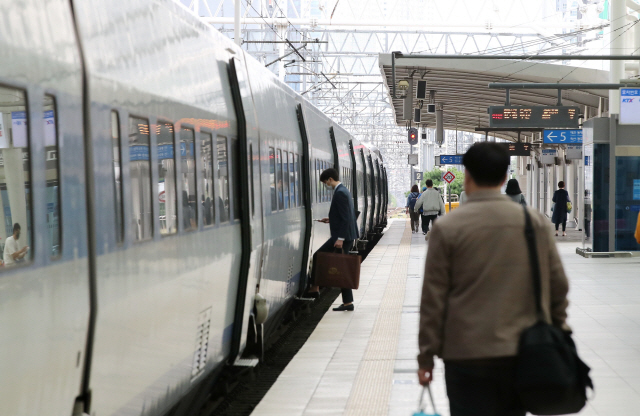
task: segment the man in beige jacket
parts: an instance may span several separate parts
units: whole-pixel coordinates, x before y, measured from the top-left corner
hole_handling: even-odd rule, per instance
[[[420,314],[418,373],[420,384],[427,385],[431,382],[435,356],[442,358],[445,364],[445,378],[452,416],[523,416],[527,414],[520,404],[513,387],[517,349],[521,331],[537,322],[531,269],[524,232],[526,219],[522,207],[499,193],[506,179],[509,157],[505,149],[496,143],[476,143],[464,156],[467,202],[437,222],[432,229],[425,269]],[[553,239],[549,222],[536,211],[529,209],[535,232],[541,272],[544,312],[548,321],[567,330],[566,317],[568,282]]]

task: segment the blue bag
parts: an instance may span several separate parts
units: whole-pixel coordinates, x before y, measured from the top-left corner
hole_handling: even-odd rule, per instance
[[[430,388],[430,386],[425,386],[427,387],[424,387],[421,396],[420,394],[419,407],[419,412],[413,414],[413,416],[440,416],[437,412]],[[431,403],[434,413],[431,414],[425,413],[425,407],[423,402],[425,389],[428,392]]]
[[[413,212],[415,205],[420,194],[413,192],[409,195],[408,201],[409,199],[409,209]]]

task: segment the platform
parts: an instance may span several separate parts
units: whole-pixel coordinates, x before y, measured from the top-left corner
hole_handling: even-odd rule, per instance
[[[355,292],[355,312],[327,312],[305,345],[293,359],[252,414],[256,416],[336,416],[340,415],[359,416],[411,416],[416,409],[421,388],[417,381],[417,351],[418,314],[423,268],[427,247],[422,234],[412,234],[407,220],[393,220],[380,241],[363,263],[360,289]],[[570,283],[569,323],[572,327],[581,356],[592,368],[592,375],[596,388],[595,397],[579,415],[636,416],[640,413],[640,258],[586,259],[575,254],[576,243],[559,239],[558,246]],[[448,403],[444,383],[442,362],[437,362],[432,388],[438,412],[443,416],[449,416]]]

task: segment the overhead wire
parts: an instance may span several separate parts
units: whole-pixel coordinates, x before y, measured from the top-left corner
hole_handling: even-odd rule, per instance
[[[520,59],[513,62],[510,62],[500,66],[483,72],[484,73],[488,72],[511,65],[514,65],[523,62],[529,61],[532,59],[540,59],[544,57],[544,54],[542,52],[548,52],[552,50],[551,48],[534,54],[529,57],[525,59]],[[532,65],[520,69],[503,76],[494,81],[495,82],[511,77],[516,74],[526,70],[541,63],[536,61],[532,63]],[[632,26],[636,23],[630,22],[619,28],[611,30],[607,33],[610,35],[617,31],[622,29],[630,25]],[[619,19],[614,19],[611,23]],[[626,32],[625,32],[617,36],[620,36]],[[601,51],[604,47],[600,49]],[[629,27],[627,30],[631,28]],[[559,48],[552,48],[557,49]]]
[[[617,36],[613,39],[606,45],[604,46],[600,49],[597,51],[599,52],[608,47],[616,40],[627,32],[637,24],[640,23],[640,20],[636,20],[635,22],[632,22],[631,26]],[[574,72],[579,68],[577,65],[576,67],[560,79],[558,82],[560,82]],[[619,29],[623,28],[625,26],[621,26]],[[583,65],[586,61],[582,61]],[[625,25],[626,26],[629,24]]]

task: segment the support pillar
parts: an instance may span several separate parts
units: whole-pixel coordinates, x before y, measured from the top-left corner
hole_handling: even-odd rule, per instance
[[[625,54],[625,36],[620,34],[626,29],[620,29],[628,23],[626,18],[627,12],[626,0],[610,0],[610,19],[611,23],[610,30],[611,41],[610,46],[610,55]],[[619,83],[621,79],[625,79],[624,68],[624,61],[610,61],[609,81],[613,83]],[[609,95],[609,114],[619,114],[620,108],[620,97],[619,90],[610,90]]]
[[[236,44],[240,46],[242,43],[240,28],[241,8],[241,0],[235,0],[234,3],[234,40]],[[199,0],[197,0],[196,3],[199,7]]]

